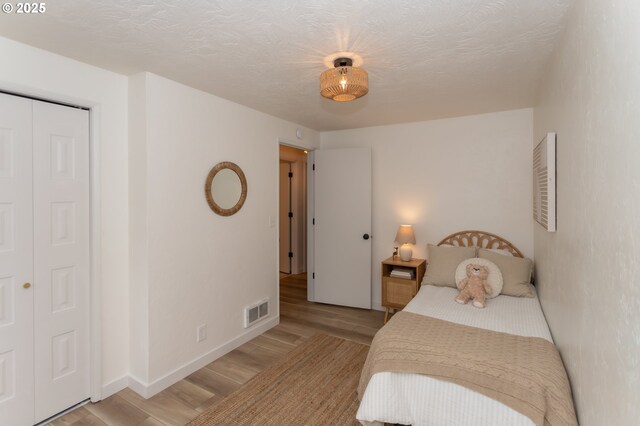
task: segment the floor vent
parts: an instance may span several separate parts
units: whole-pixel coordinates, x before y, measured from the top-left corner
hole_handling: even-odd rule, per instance
[[[265,299],[261,301],[249,306],[245,308],[245,322],[244,327],[247,328],[251,326],[255,323],[261,320],[269,315],[269,299]]]

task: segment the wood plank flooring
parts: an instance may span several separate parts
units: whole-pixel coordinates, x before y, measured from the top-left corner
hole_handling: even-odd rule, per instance
[[[216,405],[225,397],[275,361],[285,356],[289,351],[309,337],[318,333],[323,333],[369,345],[374,335],[383,324],[383,312],[312,303],[307,301],[306,286],[306,274],[288,276],[280,280],[280,324],[192,374],[151,398],[146,400],[128,388],[100,402],[83,406],[49,423],[53,426],[105,425],[114,426],[130,426],[134,425],[155,426],[183,425],[208,408]]]

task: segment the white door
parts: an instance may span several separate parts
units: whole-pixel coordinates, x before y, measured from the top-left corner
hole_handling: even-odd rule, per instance
[[[371,152],[367,149],[357,148],[355,149],[322,149],[314,152],[315,171],[314,176],[315,219],[314,234],[314,301],[325,303],[371,309]]]
[[[289,174],[291,171],[291,164],[287,162],[280,161],[279,186],[279,254],[280,272],[290,274],[291,272],[291,259],[288,255],[291,250],[291,219],[288,214],[291,210],[291,181]]]
[[[0,94],[0,425],[29,425],[47,418],[89,397],[89,149],[88,111]]]
[[[89,367],[89,150],[88,111],[48,103],[33,101],[34,227],[35,355],[35,420],[38,422],[85,399],[90,396]]]
[[[34,288],[29,284],[33,283],[32,153],[32,101],[0,93],[0,425],[21,425],[32,424],[34,419],[34,375],[33,310]]]

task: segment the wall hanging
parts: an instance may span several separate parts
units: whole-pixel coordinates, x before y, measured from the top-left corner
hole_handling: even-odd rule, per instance
[[[533,209],[534,219],[548,231],[551,232],[556,232],[556,133],[548,133],[535,148],[533,156]]]
[[[212,168],[207,177],[205,185],[205,194],[207,202],[212,210],[219,215],[226,216],[232,215],[239,211],[245,202],[247,194],[247,182],[244,174],[240,167],[234,163],[230,162],[220,162]]]

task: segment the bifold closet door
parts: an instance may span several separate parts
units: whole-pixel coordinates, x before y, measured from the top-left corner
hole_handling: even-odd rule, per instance
[[[90,394],[89,369],[89,149],[89,119],[87,111],[4,94],[0,94],[0,425],[22,426],[37,423],[88,398]]]
[[[90,279],[89,262],[90,256],[89,245],[89,113],[85,110],[48,103],[33,101],[33,132],[34,284],[35,402],[35,421],[39,422],[85,399],[90,396],[89,351],[89,287]]]
[[[0,425],[23,425],[32,424],[34,419],[34,319],[33,256],[32,153],[32,100],[0,94]]]

